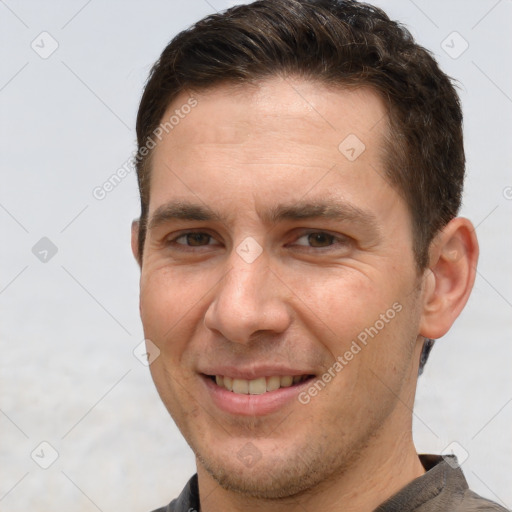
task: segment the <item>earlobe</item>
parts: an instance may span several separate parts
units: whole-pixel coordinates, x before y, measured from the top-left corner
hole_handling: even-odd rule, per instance
[[[138,246],[139,230],[139,226],[140,222],[138,218],[132,221],[131,228],[131,247],[132,253],[140,267],[141,265],[139,254]]]
[[[473,225],[468,219],[457,217],[448,223],[431,243],[429,268],[425,272],[423,291],[422,315],[420,325],[420,334],[426,338],[437,339],[444,335],[449,329],[466,304],[474,283],[479,252],[477,239]]]

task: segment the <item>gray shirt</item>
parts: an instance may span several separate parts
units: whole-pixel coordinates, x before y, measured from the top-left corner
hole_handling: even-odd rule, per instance
[[[374,512],[485,512],[511,512],[494,502],[481,497],[469,489],[465,478],[454,455],[443,456],[429,455],[419,455],[421,462],[426,470],[425,474],[413,480],[393,496],[376,508]],[[171,502],[168,506],[156,510],[153,512],[200,512],[197,473],[188,482],[179,497]]]

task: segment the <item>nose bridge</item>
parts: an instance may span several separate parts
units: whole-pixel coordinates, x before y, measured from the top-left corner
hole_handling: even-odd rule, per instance
[[[264,283],[268,278],[268,267],[262,259],[249,263],[242,260],[238,254],[233,254],[230,263],[230,270],[226,278],[221,295],[223,299],[226,299],[232,302],[232,307],[239,305],[251,305],[254,310],[260,307],[261,301],[261,294]]]
[[[269,262],[261,247],[257,248],[253,240],[244,240],[230,255],[228,262],[229,270],[219,284],[217,288],[213,299],[205,315],[205,324],[208,329],[216,331],[229,341],[241,343],[247,343],[256,332],[261,331],[283,332],[290,323],[289,313],[284,298],[279,296],[279,287],[275,282],[275,277],[269,267]]]

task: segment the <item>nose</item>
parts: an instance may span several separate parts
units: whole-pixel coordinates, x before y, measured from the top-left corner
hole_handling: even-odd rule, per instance
[[[274,271],[269,268],[267,258],[263,255],[251,263],[246,262],[234,251],[229,260],[229,270],[218,284],[212,301],[205,314],[204,323],[207,328],[231,342],[245,344],[262,334],[280,334],[288,328],[291,322],[290,303],[287,299],[289,291]]]

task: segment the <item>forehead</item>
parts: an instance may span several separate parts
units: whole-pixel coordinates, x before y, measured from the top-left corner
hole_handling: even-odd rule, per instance
[[[275,132],[289,140],[314,142],[310,135],[322,133],[324,142],[332,142],[337,150],[339,137],[353,133],[368,141],[378,138],[379,132],[385,128],[386,111],[380,96],[370,87],[347,88],[329,87],[323,83],[295,78],[274,77],[264,81],[240,85],[226,84],[198,92],[182,92],[169,106],[163,118],[163,122],[182,109],[193,96],[198,104],[189,115],[196,120],[200,117],[203,130],[199,130],[193,123],[185,122],[185,116],[172,131],[175,135],[179,133],[191,143],[246,143],[249,135],[267,135],[271,137]]]
[[[290,198],[299,197],[313,187],[317,193],[341,186],[345,195],[360,191],[371,197],[370,186],[378,195],[382,189],[384,171],[382,161],[384,134],[387,127],[385,107],[379,95],[370,88],[351,89],[328,87],[317,82],[288,78],[273,78],[256,84],[239,86],[223,85],[204,91],[182,93],[172,102],[162,119],[162,127],[167,121],[167,129],[153,151],[150,202],[150,213],[172,193],[183,196],[198,194],[207,199],[231,201],[235,188],[238,196],[257,198],[257,202],[277,190]],[[327,178],[321,178],[334,169]]]

